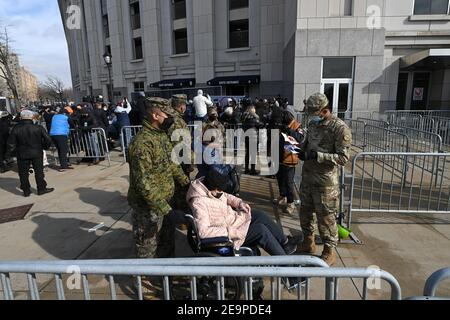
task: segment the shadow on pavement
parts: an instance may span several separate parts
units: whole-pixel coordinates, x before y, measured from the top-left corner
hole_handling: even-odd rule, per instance
[[[0,189],[2,189],[5,191],[18,196],[22,196],[23,194],[21,190],[19,189],[20,185],[20,181],[19,178],[11,178],[1,177],[0,175]],[[30,183],[34,183],[33,182],[30,178]],[[32,189],[32,192],[35,193],[35,190]]]
[[[79,194],[79,199],[84,203],[89,204],[95,206],[99,209],[99,214],[106,215],[112,213],[123,213],[129,210],[127,199],[127,197],[122,195],[119,191],[107,191],[90,188],[78,188],[73,190]]]

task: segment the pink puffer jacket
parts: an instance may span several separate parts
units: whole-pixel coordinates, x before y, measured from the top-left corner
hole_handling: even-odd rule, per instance
[[[239,249],[244,244],[251,221],[251,213],[250,209],[245,211],[238,211],[238,209],[243,202],[242,200],[229,194],[224,193],[220,199],[215,198],[202,182],[202,179],[192,182],[187,195],[187,200],[192,211],[199,231],[199,235],[201,239],[207,239],[219,237],[227,237],[234,242],[235,249]]]

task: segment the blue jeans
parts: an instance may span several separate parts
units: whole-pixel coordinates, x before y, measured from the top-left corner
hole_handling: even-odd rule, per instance
[[[95,156],[94,161],[99,161],[100,153],[100,148],[99,144],[98,133],[96,132],[90,132],[89,134],[89,138],[91,150],[92,153],[91,156]]]
[[[277,178],[280,192],[280,196],[287,198],[288,205],[294,203],[295,199],[295,180],[294,182],[295,176],[295,167],[289,167],[284,165],[280,165],[279,171],[277,175]]]

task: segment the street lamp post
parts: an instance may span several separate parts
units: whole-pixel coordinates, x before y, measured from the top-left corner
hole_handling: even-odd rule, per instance
[[[114,103],[113,100],[113,91],[114,93],[113,86],[112,77],[111,73],[112,63],[112,55],[107,51],[103,56],[103,57],[108,69],[109,79],[109,88],[108,92],[110,103]]]

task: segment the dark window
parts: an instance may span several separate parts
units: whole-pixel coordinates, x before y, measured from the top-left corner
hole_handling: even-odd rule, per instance
[[[108,15],[104,15],[102,18],[103,22],[103,30],[105,37],[105,38],[109,38],[110,37],[109,28],[109,22]]]
[[[248,18],[243,20],[229,21],[229,47],[232,48],[239,48],[248,47],[249,45],[249,22]]]
[[[353,0],[344,0],[344,10],[343,15],[346,16],[351,16],[353,13]]]
[[[175,20],[182,19],[186,18],[186,1],[184,0],[172,0],[173,12],[173,19]]]
[[[323,58],[323,73],[322,78],[327,79],[338,79],[340,78],[349,79],[353,78],[353,58],[337,58]]]
[[[444,15],[448,14],[449,8],[449,0],[415,0],[414,7],[414,14],[417,15],[443,14]]]
[[[229,10],[232,10],[244,8],[248,8],[249,6],[249,0],[229,0]]]
[[[101,10],[102,16],[107,15],[107,0],[101,0]]]
[[[139,29],[141,28],[140,11],[140,6],[138,1],[130,4],[131,21],[132,29],[133,30]]]
[[[406,105],[407,92],[408,84],[408,80],[409,74],[407,73],[400,73],[399,76],[398,85],[397,98],[396,109],[399,110],[404,110]]]
[[[145,90],[145,86],[144,82],[135,82],[134,85],[134,92],[144,92]]]
[[[175,50],[175,54],[181,54],[188,53],[188,44],[187,29],[180,29],[174,31],[174,40]]]
[[[142,38],[138,37],[140,38],[137,38],[133,39],[134,45],[134,60],[143,59],[143,53],[142,42]]]

